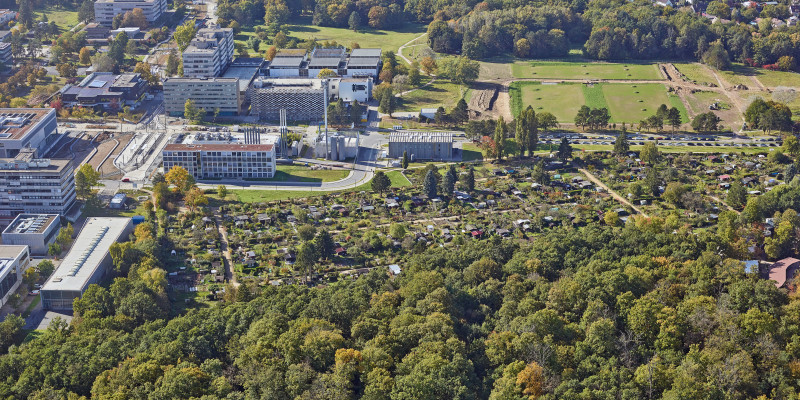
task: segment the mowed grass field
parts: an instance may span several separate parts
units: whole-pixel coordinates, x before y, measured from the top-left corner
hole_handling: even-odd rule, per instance
[[[317,26],[312,26],[310,17],[290,21],[289,36],[300,40],[335,41],[340,44],[349,47],[351,43],[355,42],[359,44],[361,48],[380,48],[385,51],[397,51],[399,47],[417,37],[426,31],[426,27],[421,24],[406,23],[396,30],[379,30],[367,28],[355,32],[349,29]]]
[[[78,24],[78,14],[77,9],[56,7],[52,6],[49,6],[43,9],[39,9],[35,10],[37,15],[42,14],[47,16],[48,21],[53,21],[64,31],[71,29]]]
[[[515,115],[522,109],[530,105],[538,112],[547,111],[555,115],[559,122],[572,123],[581,106],[586,105],[592,108],[608,108],[612,116],[611,123],[636,123],[654,114],[661,104],[678,108],[683,116],[683,122],[688,122],[687,112],[679,98],[669,93],[663,84],[638,84],[606,83],[591,85],[572,83],[553,85],[540,84],[536,82],[515,82],[510,86],[511,94],[512,110]]]
[[[656,64],[646,63],[604,63],[580,61],[570,62],[546,61],[517,61],[512,66],[512,75],[516,78],[568,79],[604,79],[627,80],[659,80],[663,79]]]
[[[468,103],[471,92],[468,88],[463,88],[459,85],[451,82],[437,79],[432,85],[420,88],[402,96],[397,112],[418,112],[423,108],[438,108],[440,105],[448,111],[455,106],[458,101],[462,98],[462,90],[465,92],[463,96]]]
[[[710,70],[704,65],[697,63],[672,63],[678,70],[680,72],[685,75],[687,79],[701,85],[710,84],[718,85],[718,83]]]
[[[668,92],[665,86],[660,84],[599,84],[602,90],[604,98],[612,117],[610,122],[619,123],[636,123],[654,114],[660,105],[665,104],[669,107],[677,107],[681,112],[683,122],[688,122],[687,111],[678,97]],[[595,107],[592,103],[589,107]]]
[[[521,109],[526,108],[530,104],[536,112],[547,111],[555,115],[559,122],[572,122],[580,107],[586,104],[585,98],[581,84],[561,84],[555,85],[541,84],[538,82],[515,82],[510,89],[512,100],[512,110],[514,115],[518,115]]]

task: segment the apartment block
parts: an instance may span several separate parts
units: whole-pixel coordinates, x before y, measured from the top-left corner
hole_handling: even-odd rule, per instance
[[[41,159],[35,158],[32,149],[24,149],[14,158],[0,158],[0,220],[11,220],[21,213],[67,214],[76,202],[74,174],[71,160],[65,159]]]
[[[152,24],[158,20],[167,10],[167,0],[98,0],[94,2],[95,18],[95,22],[107,26],[112,26],[113,19],[116,15],[123,14],[137,8],[142,9],[147,21]]]
[[[233,30],[230,28],[220,28],[213,26],[212,27],[200,29],[195,37],[183,53],[183,59],[184,77],[207,78],[216,77],[222,74],[230,63],[233,56],[234,48]]]
[[[214,110],[219,109],[221,115],[226,116],[246,114],[246,110],[242,108],[245,100],[240,89],[240,78],[227,78],[213,77],[211,78],[166,78],[163,82],[165,112],[173,116],[183,116],[186,100],[191,99],[195,102],[195,106],[204,109],[208,114],[213,114]]]
[[[0,108],[0,158],[13,158],[24,148],[35,150],[35,156],[42,157],[59,138],[57,129],[56,110],[52,108]]]

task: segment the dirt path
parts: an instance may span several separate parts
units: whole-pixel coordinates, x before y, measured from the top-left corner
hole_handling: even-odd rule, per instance
[[[398,48],[398,53],[396,54],[408,64],[411,65],[413,61],[409,60],[403,53],[403,50],[410,45],[410,44],[427,35],[427,32],[426,32],[404,44]]]
[[[737,210],[732,207],[722,200],[716,196],[712,195],[708,195],[708,197],[717,202],[718,202],[726,207],[728,210],[736,212],[738,214],[740,214],[740,211]]]
[[[221,250],[224,257],[225,273],[225,277],[228,282],[236,288],[240,285],[233,270],[234,266],[232,259],[227,236],[227,231],[223,224],[219,215],[218,214],[218,208],[215,212],[215,219],[221,239]]]
[[[587,170],[583,168],[577,169],[582,173],[586,175],[588,179],[600,187],[604,189],[614,198],[621,203],[630,207],[639,214],[645,217],[649,216],[636,206],[610,188],[601,181]]]

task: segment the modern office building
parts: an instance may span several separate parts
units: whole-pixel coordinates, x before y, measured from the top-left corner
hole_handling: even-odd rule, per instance
[[[170,116],[183,116],[187,99],[192,99],[197,107],[204,109],[210,116],[215,110],[219,109],[219,114],[225,116],[246,114],[246,109],[243,109],[245,99],[240,89],[240,82],[238,78],[228,78],[215,77],[211,78],[167,78],[163,80],[164,100],[164,109]]]
[[[8,245],[25,245],[29,247],[31,254],[40,255],[48,255],[49,245],[55,240],[60,228],[60,216],[57,214],[19,214],[2,233],[2,243]]]
[[[208,179],[273,178],[276,170],[276,148],[280,140],[278,135],[248,131],[244,134],[218,133],[201,133],[179,137],[178,142],[166,145],[162,153],[164,171],[168,171],[175,166],[180,166],[186,169],[197,180]]]
[[[27,246],[11,245],[0,245],[0,306],[5,305],[13,293],[18,289],[22,282],[23,273],[30,266],[30,258],[29,251]]]
[[[126,241],[133,230],[133,224],[131,218],[115,217],[100,218],[92,217],[87,219],[72,247],[61,263],[42,288],[40,293],[44,310],[71,310],[74,298],[80,298],[90,284],[98,283],[113,267],[112,259],[109,250],[112,244]]]
[[[148,83],[137,73],[115,75],[109,72],[94,72],[75,85],[67,84],[61,90],[61,99],[66,107],[72,107],[77,106],[116,111],[121,110],[124,106],[129,106],[134,109],[138,106],[149,87]]]
[[[184,77],[207,78],[220,76],[225,70],[231,62],[234,51],[234,45],[233,30],[230,28],[220,28],[212,25],[212,27],[200,29],[195,37],[183,53],[183,65]]]
[[[389,140],[389,158],[402,158],[405,151],[416,160],[450,160],[452,157],[453,141],[453,137],[452,133],[444,132],[401,131],[391,133]]]
[[[146,19],[151,24],[157,21],[167,10],[167,0],[96,0],[94,4],[95,16],[95,22],[107,26],[112,26],[113,20],[116,15],[123,14],[137,8],[142,9]]]
[[[308,76],[308,58],[305,49],[283,49],[278,51],[274,58],[271,61],[269,65],[269,77],[297,77]]]
[[[259,78],[254,81],[251,91],[251,115],[257,115],[260,119],[271,120],[278,120],[280,109],[286,109],[287,119],[294,121],[308,121],[319,120],[324,117],[326,89],[323,80],[308,78]]]
[[[351,77],[363,77],[367,76],[372,77],[376,77],[379,75],[381,66],[381,49],[375,48],[371,48],[369,49],[353,49],[351,52],[347,61],[346,70],[346,76]]]
[[[308,65],[308,76],[314,78],[318,77],[320,72],[325,69],[333,71],[337,75],[341,76],[346,74],[346,53],[344,48],[316,48],[312,51]]]
[[[10,43],[0,42],[0,64],[6,67],[11,67],[13,64],[13,60],[12,47]]]
[[[0,158],[13,158],[24,148],[36,149],[35,156],[39,157],[45,154],[58,139],[56,115],[56,110],[52,108],[0,108]]]
[[[34,158],[33,149],[24,149],[14,158],[0,158],[0,220],[11,221],[20,214],[25,213],[67,214],[76,202],[76,197],[74,175],[71,160],[65,159],[40,159]]]

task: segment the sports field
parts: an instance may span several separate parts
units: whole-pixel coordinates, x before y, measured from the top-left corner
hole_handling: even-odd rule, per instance
[[[426,31],[425,26],[420,24],[406,23],[396,31],[380,30],[366,28],[355,32],[349,29],[317,26],[311,25],[311,18],[300,18],[290,22],[289,31],[289,36],[300,40],[335,41],[340,44],[348,47],[354,42],[358,43],[361,48],[380,48],[386,51],[397,51],[399,47],[417,37]]]
[[[636,123],[654,114],[661,104],[678,108],[681,112],[684,122],[688,121],[686,110],[678,97],[668,92],[665,86],[661,84],[638,84],[606,83],[591,85],[572,83],[553,85],[544,85],[537,82],[514,82],[511,87],[512,110],[515,115],[523,108],[531,104],[537,112],[546,111],[553,113],[560,122],[572,123],[580,107],[586,105],[592,108],[607,107],[612,116],[611,123]]]
[[[512,66],[512,73],[515,78],[569,79],[602,79],[625,80],[663,80],[656,64],[648,63],[605,63],[578,61],[574,62],[539,61],[517,61]]]

